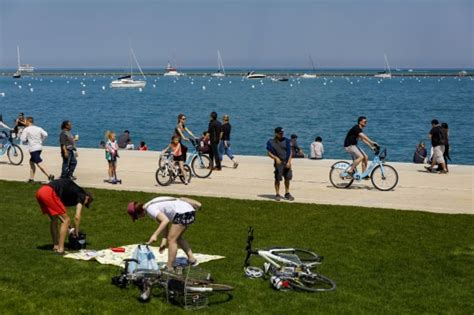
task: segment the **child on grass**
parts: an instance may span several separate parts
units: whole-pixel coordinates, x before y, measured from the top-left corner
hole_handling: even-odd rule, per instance
[[[112,184],[117,184],[116,168],[117,164],[118,152],[118,145],[116,141],[116,136],[114,132],[112,131],[107,131],[106,133],[106,137],[107,141],[105,147],[105,157],[108,162],[108,172],[109,180],[108,182]]]

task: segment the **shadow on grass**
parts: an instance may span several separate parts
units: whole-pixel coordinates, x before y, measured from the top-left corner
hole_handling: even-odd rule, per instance
[[[275,194],[260,194],[256,196],[258,196],[258,197],[267,199],[271,200],[275,200]]]
[[[42,245],[35,247],[39,250],[48,251],[52,251],[53,249],[53,244],[44,244],[46,245]]]

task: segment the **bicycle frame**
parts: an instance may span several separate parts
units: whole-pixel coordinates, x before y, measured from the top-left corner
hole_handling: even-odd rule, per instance
[[[8,149],[12,146],[13,142],[13,139],[10,131],[10,135],[8,135],[5,131],[1,131],[2,135],[3,133],[6,139],[7,139],[4,144],[0,150],[0,156],[2,156],[7,153]]]
[[[358,171],[355,172],[352,176],[355,180],[359,181],[368,176],[371,175],[371,174],[375,167],[379,165],[381,167],[382,175],[385,175],[384,164],[384,159],[380,157],[386,155],[386,149],[382,149],[384,150],[377,150],[373,159],[370,163],[365,172],[362,173]],[[345,168],[346,167],[341,165],[340,168],[344,167],[345,171],[340,175],[343,176],[347,176],[349,175],[347,171],[351,167]],[[338,165],[336,165],[335,168],[338,168]]]
[[[189,156],[188,154],[185,164],[191,166],[191,162],[196,155],[199,160],[201,167],[203,164],[202,157],[202,153],[200,152],[198,148],[199,145],[197,141],[193,139],[190,139],[191,145],[192,143],[193,150]]]

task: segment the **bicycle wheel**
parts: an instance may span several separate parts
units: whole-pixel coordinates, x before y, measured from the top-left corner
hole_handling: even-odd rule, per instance
[[[8,149],[7,151],[7,155],[9,160],[11,164],[15,165],[19,165],[22,163],[23,159],[23,152],[21,148],[17,145],[16,144],[12,144]]]
[[[352,177],[344,176],[342,176],[346,174],[346,170],[351,166],[351,164],[345,161],[338,161],[331,166],[331,169],[329,174],[329,178],[332,185],[336,188],[347,188],[352,184],[354,180]]]
[[[314,274],[314,277],[308,278],[289,278],[287,279],[290,285],[293,289],[305,291],[310,292],[325,292],[332,291],[336,289],[336,283],[332,280],[327,277],[320,274]]]
[[[383,172],[382,167],[379,165],[373,169],[371,176],[371,181],[375,188],[382,191],[388,191],[394,189],[398,182],[398,174],[396,170],[392,166],[388,165],[383,165]]]
[[[297,256],[300,262],[305,263],[318,262],[320,262],[325,258],[311,251],[303,249],[298,249],[284,250],[284,248],[282,248],[279,252],[277,247],[276,249],[275,247],[276,251],[272,251],[272,254],[282,258],[288,259],[292,256]]]
[[[162,167],[160,167],[156,172],[155,177],[158,184],[162,186],[167,186],[171,184],[172,180],[172,175],[170,172],[168,167],[164,166]]]
[[[206,155],[195,155],[192,160],[191,163],[191,167],[194,175],[199,178],[205,178],[209,177],[212,172],[213,163],[212,162],[210,158]]]
[[[184,165],[183,167],[185,172],[184,176],[180,177],[181,180],[184,184],[185,180],[187,183],[190,183],[192,175],[191,170],[191,169],[188,165]]]

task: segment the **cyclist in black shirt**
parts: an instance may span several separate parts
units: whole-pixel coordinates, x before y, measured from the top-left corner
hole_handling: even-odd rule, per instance
[[[368,161],[368,157],[366,153],[358,146],[358,139],[362,140],[365,143],[372,148],[378,145],[377,143],[371,140],[368,136],[363,133],[363,129],[367,124],[367,118],[363,116],[358,118],[358,124],[352,127],[347,134],[344,143],[345,150],[350,154],[353,159],[353,162],[348,172],[348,173],[353,174],[357,166],[362,162],[362,173],[366,172]]]

